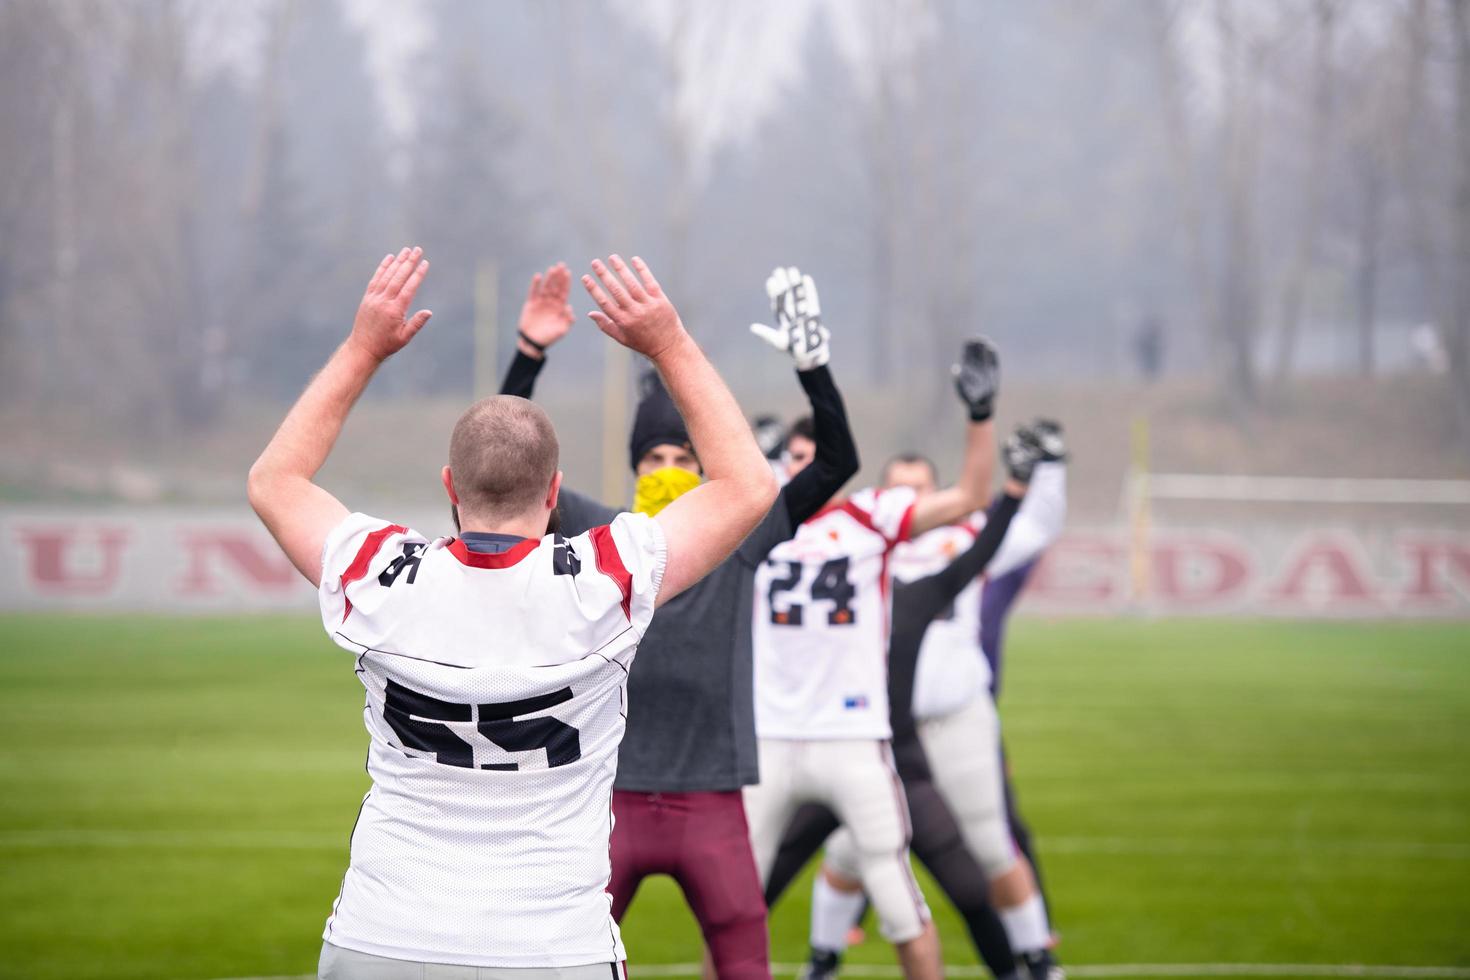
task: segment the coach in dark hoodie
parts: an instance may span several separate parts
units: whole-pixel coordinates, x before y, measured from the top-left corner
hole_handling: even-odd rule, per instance
[[[777,326],[751,328],[764,340],[792,355],[813,413],[811,421],[796,428],[815,444],[814,459],[785,485],[771,511],[734,554],[699,583],[664,606],[649,626],[628,684],[628,719],[615,782],[611,893],[615,918],[621,920],[644,876],[667,873],[679,883],[704,934],[717,975],[724,979],[770,976],[766,907],[749,840],[740,788],[759,782],[754,724],[751,631],[754,572],[772,547],[787,539],[855,474],[860,463],[840,395],[827,366],[829,333],[820,323],[814,286],[793,269],[781,269],[768,283]],[[656,376],[644,378],[630,441],[630,464],[638,477],[633,510],[652,514],[701,481],[684,422]],[[530,398],[548,348],[567,333],[574,316],[567,302],[569,275],[562,264],[534,278],[520,319],[518,349],[500,393]],[[561,531],[568,536],[607,523],[620,511],[563,488],[560,499]]]

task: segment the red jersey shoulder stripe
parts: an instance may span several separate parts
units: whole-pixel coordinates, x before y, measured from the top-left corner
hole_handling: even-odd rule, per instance
[[[875,524],[870,513],[859,507],[850,500],[844,500],[839,509],[848,514],[864,527],[882,536]]]
[[[910,504],[902,516],[896,537],[889,542],[891,546],[911,539],[912,526],[916,508],[916,502]]]
[[[395,524],[386,526],[368,534],[352,562],[342,574],[339,587],[342,592],[344,600],[344,623],[352,609],[352,604],[346,593],[346,589],[349,584],[365,577],[372,561],[386,539],[395,534],[406,533],[407,527]]]
[[[591,529],[588,533],[594,546],[596,564],[599,571],[613,580],[618,586],[622,594],[622,610],[631,623],[632,579],[618,552],[610,527],[605,525]]]

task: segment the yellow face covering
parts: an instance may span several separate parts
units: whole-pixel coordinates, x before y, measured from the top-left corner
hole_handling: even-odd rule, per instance
[[[702,480],[698,474],[677,467],[665,467],[642,476],[638,478],[635,489],[634,512],[654,516],[680,496],[697,486]]]

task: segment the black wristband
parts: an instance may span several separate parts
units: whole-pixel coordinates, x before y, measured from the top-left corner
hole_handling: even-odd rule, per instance
[[[539,353],[544,355],[548,345],[543,345],[530,338],[523,330],[518,330],[518,337]]]
[[[969,406],[969,417],[971,422],[978,423],[987,421],[991,419],[993,415],[993,404],[988,403],[982,406]]]

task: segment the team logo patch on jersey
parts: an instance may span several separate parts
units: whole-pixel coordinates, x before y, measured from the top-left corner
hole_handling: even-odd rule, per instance
[[[845,710],[866,710],[869,706],[869,699],[864,695],[858,695],[845,697],[843,704]]]

